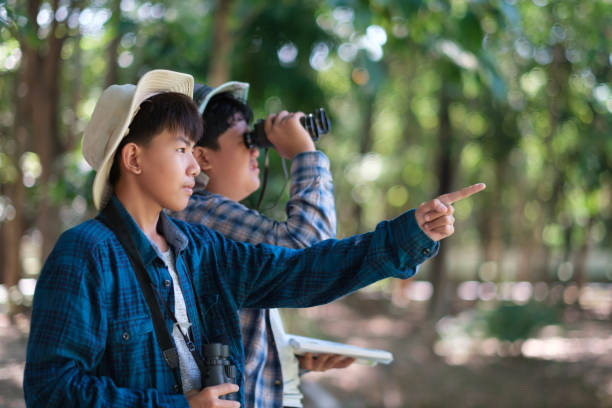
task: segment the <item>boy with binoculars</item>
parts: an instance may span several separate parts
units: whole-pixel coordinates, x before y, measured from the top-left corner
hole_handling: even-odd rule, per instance
[[[186,209],[176,214],[177,218],[201,224],[220,232],[228,238],[253,244],[265,243],[292,248],[303,248],[321,240],[336,237],[336,221],[332,178],[327,157],[315,148],[313,137],[303,125],[304,114],[282,111],[258,122],[252,132],[249,127],[253,113],[246,103],[249,84],[235,81],[212,88],[205,85],[195,85],[194,98],[203,119],[203,135],[194,148],[194,155],[202,171],[196,178],[196,185]],[[240,313],[241,328],[245,350],[245,403],[247,407],[302,407],[299,369],[322,371],[332,368],[344,368],[353,362],[352,358],[335,355],[323,354],[315,356],[308,354],[298,360],[285,338],[282,320],[277,309],[242,309]],[[238,203],[259,188],[258,147],[273,146],[283,158],[292,159],[290,197],[286,207],[287,220],[282,222],[273,220]]]

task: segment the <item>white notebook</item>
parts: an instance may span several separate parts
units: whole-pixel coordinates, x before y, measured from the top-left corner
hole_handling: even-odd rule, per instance
[[[285,334],[290,345],[293,347],[295,354],[302,355],[308,352],[315,353],[323,353],[343,355],[347,356],[354,357],[358,363],[374,366],[379,363],[388,364],[393,361],[393,356],[391,352],[383,350],[366,348],[330,341],[306,337],[289,334]]]

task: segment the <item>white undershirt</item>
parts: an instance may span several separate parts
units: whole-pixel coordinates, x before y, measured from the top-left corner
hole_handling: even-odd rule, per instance
[[[174,325],[172,333],[179,357],[179,364],[181,379],[183,387],[183,394],[193,390],[201,390],[201,374],[197,365],[178,327]],[[176,269],[174,255],[170,249],[162,253],[164,261],[170,273],[173,282],[175,305],[174,314],[184,333],[188,335],[188,329],[190,325],[187,313],[184,299]]]
[[[285,333],[281,317],[278,309],[269,309],[269,316],[270,324],[278,352],[281,365],[281,369],[283,382],[283,406],[288,407],[302,407],[302,401],[303,396],[299,389],[300,380],[299,373],[299,362],[294,353],[293,349],[289,343]]]

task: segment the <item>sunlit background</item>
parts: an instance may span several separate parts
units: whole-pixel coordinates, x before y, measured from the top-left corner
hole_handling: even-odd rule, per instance
[[[21,382],[31,303],[41,265],[61,232],[94,215],[91,197],[92,172],[80,153],[81,136],[101,91],[111,83],[133,83],[149,69],[164,68],[190,73],[200,82],[216,85],[231,79],[250,82],[249,101],[258,119],[282,109],[308,111],[324,106],[332,120],[332,131],[317,143],[331,159],[340,237],[370,230],[377,224],[442,193],[482,180],[488,190],[456,205],[457,231],[412,282],[386,280],[332,305],[284,313],[290,330],[298,333],[391,350],[396,357],[392,365],[372,368],[356,365],[342,371],[305,375],[308,407],[612,406],[612,213],[612,1],[476,0],[277,1],[0,0],[0,338],[0,406],[22,407]],[[263,206],[267,215],[283,220],[287,189],[279,157],[270,151],[270,179]]]

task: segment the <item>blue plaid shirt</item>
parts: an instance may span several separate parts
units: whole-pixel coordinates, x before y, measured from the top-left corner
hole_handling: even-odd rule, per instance
[[[94,219],[83,223],[63,233],[45,263],[36,287],[24,377],[24,390],[27,407],[189,407],[158,347],[147,305],[127,256],[116,237],[101,221]],[[326,303],[386,277],[408,278],[414,275],[417,265],[435,254],[440,246],[420,231],[412,209],[393,220],[380,222],[375,231],[341,240],[326,240],[305,249],[298,250],[262,244],[255,246],[228,240],[221,234],[205,227],[173,220],[161,212],[158,227],[175,254],[177,268],[198,350],[204,342],[226,342],[230,349],[230,358],[236,366],[238,383],[242,385],[244,357],[237,310],[241,308],[307,307]],[[157,292],[174,308],[172,281],[168,271],[148,240],[115,196],[113,200],[133,238]],[[206,319],[200,325],[193,304],[200,302]],[[193,287],[186,275],[193,271]],[[168,330],[172,327],[172,320],[166,315]],[[240,400],[245,404],[241,387]]]
[[[335,236],[336,222],[332,177],[329,168],[329,160],[321,151],[301,153],[292,160],[290,198],[286,206],[287,221],[281,222],[272,220],[224,196],[210,193],[206,190],[204,184],[197,185],[186,209],[175,216],[186,221],[205,225],[224,234],[227,238],[254,244],[265,243],[293,248],[302,248]],[[265,311],[261,309],[244,309],[239,312],[245,353],[245,383],[244,390],[246,407],[273,408],[281,407],[283,402],[282,372],[278,353]]]

